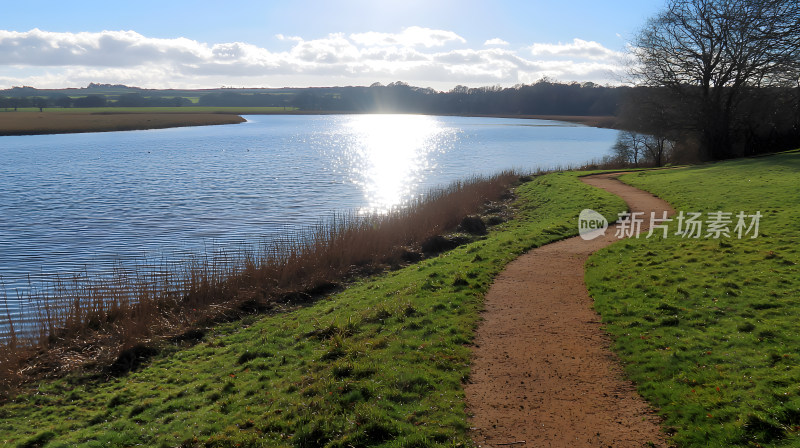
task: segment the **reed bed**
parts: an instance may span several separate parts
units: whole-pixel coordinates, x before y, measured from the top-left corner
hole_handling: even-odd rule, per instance
[[[96,132],[153,129],[193,126],[228,124],[237,124],[245,121],[242,117],[230,114],[204,113],[161,113],[151,110],[146,111],[142,110],[135,113],[99,114],[84,110],[70,109],[63,112],[54,110],[46,112],[15,112],[3,113],[0,123],[0,135],[27,135]]]
[[[5,310],[0,310],[0,325],[6,332],[0,343],[0,392],[9,390],[26,380],[59,375],[85,366],[99,368],[117,363],[127,353],[136,354],[141,347],[154,347],[166,339],[179,340],[198,328],[248,313],[295,306],[352,278],[402,263],[419,252],[420,244],[429,238],[454,230],[465,216],[480,213],[488,203],[501,199],[519,178],[519,174],[508,170],[488,178],[474,177],[429,193],[388,213],[365,215],[352,212],[338,214],[311,227],[286,232],[276,239],[234,249],[195,255],[181,262],[163,260],[131,266],[116,266],[109,275],[93,276],[88,274],[52,276],[32,286],[18,298],[27,308],[24,319],[9,312],[7,299]],[[1,300],[7,292],[0,289]]]

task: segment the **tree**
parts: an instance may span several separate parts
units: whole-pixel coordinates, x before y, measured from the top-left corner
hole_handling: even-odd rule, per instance
[[[39,108],[39,109],[41,113],[45,107],[47,107],[48,103],[46,99],[41,97],[34,97],[32,101],[33,106]]]
[[[656,166],[660,167],[664,165],[667,161],[672,152],[674,145],[672,141],[662,135],[646,135],[642,140],[645,158]]]
[[[669,0],[667,8],[649,21],[634,40],[631,73],[636,81],[652,87],[665,87],[673,94],[672,103],[679,104],[686,117],[691,117],[691,128],[698,136],[706,158],[721,159],[735,156],[735,131],[751,112],[740,108],[742,102],[748,95],[757,94],[761,88],[796,85],[800,77],[800,3],[796,0]]]
[[[116,102],[116,106],[123,107],[143,107],[147,105],[147,99],[141,95],[137,93],[127,93],[129,94],[120,95]]]
[[[72,99],[66,95],[60,94],[50,98],[50,103],[56,106],[63,108],[68,108],[72,106]]]
[[[638,167],[642,157],[644,149],[644,140],[645,136],[632,131],[620,131],[616,141],[612,148],[615,155],[620,161],[631,163],[636,167]]]
[[[9,100],[15,112],[20,108],[28,107],[30,105],[30,101],[29,98],[23,97],[10,97]]]
[[[169,99],[170,106],[177,107],[189,106],[193,103],[189,99],[181,97],[174,97]]]
[[[612,148],[615,160],[631,164],[635,167],[639,167],[641,163],[645,162],[654,166],[662,166],[669,161],[672,154],[674,145],[673,142],[664,136],[642,134],[632,131],[621,131],[618,135],[615,143]]]
[[[670,155],[675,142],[686,136],[680,130],[691,125],[692,120],[686,118],[686,111],[681,108],[679,103],[672,101],[668,90],[661,88],[637,87],[628,91],[625,101],[618,114],[619,119],[629,131],[623,131],[620,136],[631,148],[635,148],[642,159],[646,159],[657,166],[662,166]],[[633,130],[638,132],[629,132]]]
[[[73,102],[74,106],[79,108],[100,107],[105,107],[107,104],[106,98],[104,96],[96,95],[89,95],[85,97],[76,98]]]

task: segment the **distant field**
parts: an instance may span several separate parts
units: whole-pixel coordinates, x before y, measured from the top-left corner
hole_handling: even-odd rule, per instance
[[[64,109],[54,113],[49,111],[43,113],[30,111],[20,112],[0,112],[0,135],[24,135],[70,133],[136,130],[240,123],[246,120],[234,113],[194,112],[183,110],[170,113],[166,110],[171,108],[154,108],[149,112],[145,110],[138,110],[134,113],[121,109],[105,108],[102,114],[92,113],[88,110]],[[177,109],[192,109],[190,108],[173,108]]]
[[[132,114],[155,113],[220,113],[240,115],[243,114],[259,114],[283,112],[296,110],[296,108],[288,107],[216,107],[194,106],[185,106],[183,107],[109,107],[87,108],[45,108],[43,114],[106,114],[121,113]],[[22,112],[39,112],[39,108],[20,108],[17,113]],[[14,110],[0,110],[0,118],[4,118],[4,113],[14,113]]]

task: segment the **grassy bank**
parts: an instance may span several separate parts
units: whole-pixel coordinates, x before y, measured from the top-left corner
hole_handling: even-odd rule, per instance
[[[149,366],[123,377],[104,381],[74,377],[40,384],[34,390],[0,406],[0,441],[9,446],[244,446],[450,446],[469,445],[461,384],[468,375],[469,351],[467,346],[479,317],[482,298],[493,277],[514,257],[526,250],[576,233],[578,211],[590,207],[612,217],[625,206],[618,198],[580,183],[574,174],[554,174],[538,178],[517,188],[517,219],[503,224],[486,238],[376,278],[361,281],[342,292],[308,306],[268,317],[254,317],[220,326],[193,347],[169,349],[156,356]]]
[[[800,333],[798,329],[800,278],[798,274],[800,227],[800,154],[796,153],[675,170],[647,172],[622,176],[624,181],[669,201],[679,211],[704,213],[720,211],[733,213],[732,231],[739,211],[751,214],[761,211],[760,234],[757,239],[732,237],[687,239],[674,235],[678,223],[672,222],[670,237],[620,241],[590,258],[586,278],[591,293],[632,379],[638,383],[641,394],[660,408],[679,445],[719,447],[741,446],[786,447],[800,445]]]
[[[278,238],[229,250],[197,254],[180,260],[133,264],[100,276],[63,276],[56,274],[44,279],[18,298],[30,304],[23,315],[6,314],[0,322],[0,397],[20,383],[33,381],[53,371],[67,372],[93,365],[118,364],[117,370],[125,368],[126,362],[115,360],[143,343],[149,352],[163,338],[180,337],[187,332],[196,333],[211,322],[257,311],[264,311],[290,303],[307,302],[314,297],[336,289],[353,278],[402,266],[409,261],[435,255],[477,237],[465,232],[485,233],[485,222],[477,214],[492,209],[484,219],[488,222],[502,222],[506,204],[500,200],[520,178],[514,172],[503,172],[489,178],[471,178],[431,192],[390,213],[365,216],[343,213],[309,228],[286,231]],[[464,217],[478,226],[449,239],[440,234],[456,230]],[[0,288],[0,300],[4,299],[4,290]]]

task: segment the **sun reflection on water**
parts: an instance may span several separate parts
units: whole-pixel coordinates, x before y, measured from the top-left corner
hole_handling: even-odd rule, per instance
[[[349,134],[348,143],[350,180],[362,187],[369,206],[363,211],[374,212],[385,212],[409,199],[426,172],[436,167],[434,153],[445,151],[448,145],[452,144],[454,130],[444,126],[434,117],[410,115],[361,115],[349,117],[344,124],[345,132]]]

